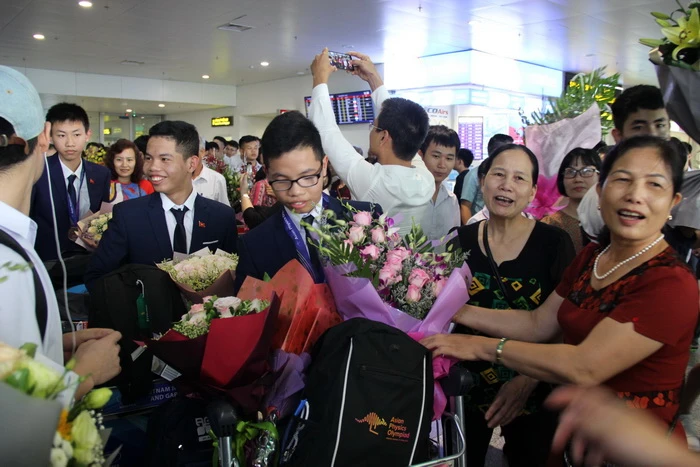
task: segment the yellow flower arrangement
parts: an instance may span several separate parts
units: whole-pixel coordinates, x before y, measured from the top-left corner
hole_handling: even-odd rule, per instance
[[[640,39],[640,43],[653,48],[660,53],[665,64],[693,70],[700,71],[700,2],[691,3],[686,9],[678,2],[679,8],[669,15],[661,12],[652,12],[651,15],[655,18],[661,29],[664,39]],[[682,15],[677,18],[673,17],[678,13]]]

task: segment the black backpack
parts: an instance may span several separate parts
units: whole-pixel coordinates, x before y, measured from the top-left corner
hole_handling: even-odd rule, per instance
[[[427,349],[399,330],[380,323],[358,318],[347,321],[328,330],[319,340],[313,350],[312,361],[306,382],[305,397],[308,402],[308,420],[298,422],[298,444],[286,465],[302,467],[323,466],[401,467],[427,460],[430,428],[433,411],[433,390],[432,357]],[[283,448],[290,446],[288,441]]]
[[[169,401],[155,409],[148,419],[147,433],[148,445],[145,465],[155,467],[211,467],[214,449],[212,440],[209,435],[210,425],[207,413],[207,403],[203,400],[179,397]]]
[[[164,333],[187,311],[177,286],[173,283],[168,274],[154,266],[135,264],[130,264],[110,273],[95,281],[90,288],[90,303],[89,326],[114,329],[122,333],[120,343],[120,363],[122,370],[120,374],[105,385],[116,385],[121,390],[123,402],[127,403],[147,394],[152,386],[151,381],[156,376],[151,373],[152,354],[147,350],[134,361],[131,355],[138,347],[134,340],[141,341],[146,338],[152,337],[150,333]],[[143,290],[149,314],[149,336],[139,328],[137,304],[137,299]],[[141,281],[143,287],[136,281]]]

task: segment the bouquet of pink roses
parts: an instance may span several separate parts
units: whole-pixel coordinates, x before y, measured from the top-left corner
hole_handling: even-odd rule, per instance
[[[355,212],[350,222],[339,219],[326,223],[317,229],[307,225],[305,227],[318,235],[317,247],[322,257],[328,259],[324,271],[335,300],[338,312],[344,320],[361,317],[393,326],[418,339],[434,334],[449,332],[452,316],[469,300],[468,285],[471,281],[471,274],[465,262],[466,255],[448,244],[445,252],[439,253],[435,245],[427,240],[420,227],[414,225],[408,235],[402,239],[391,218],[384,215],[375,220],[369,212]],[[442,359],[434,359],[434,375],[436,380],[446,375],[452,362]],[[435,417],[443,412],[446,401],[438,384],[435,385]],[[335,217],[332,211],[326,211],[325,217]]]

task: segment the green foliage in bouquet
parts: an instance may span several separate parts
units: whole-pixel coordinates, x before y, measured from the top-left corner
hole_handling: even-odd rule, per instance
[[[641,44],[657,49],[666,65],[675,66],[695,71],[700,71],[700,2],[692,2],[685,9],[680,2],[676,0],[679,8],[668,14],[660,12],[652,12],[651,14],[661,28],[661,33],[665,35],[663,39],[651,39],[645,38],[638,40]]]
[[[232,207],[236,206],[236,204],[240,202],[240,183],[242,175],[238,172],[234,172],[227,166],[222,173],[226,181],[228,199]]]
[[[104,165],[104,159],[106,155],[106,150],[102,148],[90,147],[92,148],[84,150],[83,156],[87,161],[95,163],[100,165]]]
[[[550,109],[531,113],[529,118],[520,110],[521,120],[525,126],[550,124],[568,118],[573,118],[582,114],[594,104],[598,105],[601,111],[601,124],[603,135],[608,134],[614,126],[610,105],[615,101],[615,89],[619,84],[620,74],[616,73],[610,76],[605,76],[605,67],[597,69],[590,73],[581,73],[573,77],[568,86],[559,98],[549,100]]]
[[[241,300],[236,297],[222,297],[212,296],[210,297],[205,297],[203,304],[194,304],[187,313],[182,316],[181,320],[175,323],[172,329],[189,338],[193,339],[208,333],[212,320],[236,317],[260,312],[264,310],[269,306],[269,301],[257,299],[251,300]]]

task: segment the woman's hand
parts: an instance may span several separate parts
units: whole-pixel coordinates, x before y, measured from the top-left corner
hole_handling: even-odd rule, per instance
[[[419,342],[424,346],[431,350],[434,357],[440,356],[451,357],[461,360],[471,361],[482,360],[491,360],[485,349],[492,340],[493,342],[492,346],[495,350],[498,340],[490,338],[460,334],[438,334],[423,339]]]
[[[266,195],[270,197],[276,199],[276,195],[269,183],[267,183],[265,184],[266,190]]]
[[[489,428],[494,428],[497,426],[505,426],[517,417],[522,411],[528,398],[537,385],[538,381],[527,376],[519,375],[505,383],[501,388],[485,415],[486,420]]]

